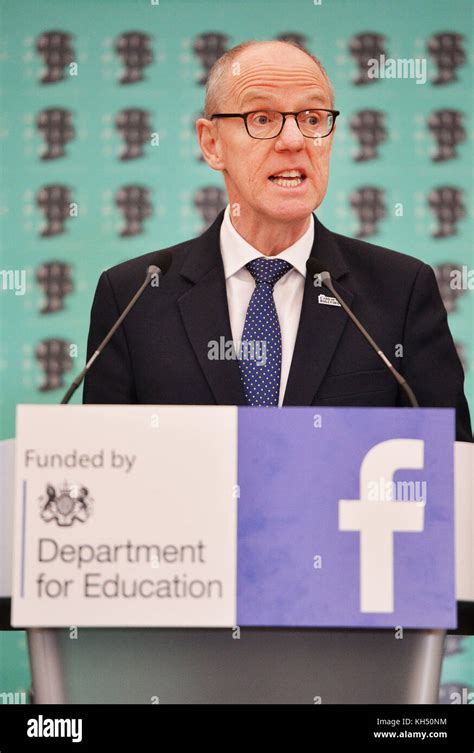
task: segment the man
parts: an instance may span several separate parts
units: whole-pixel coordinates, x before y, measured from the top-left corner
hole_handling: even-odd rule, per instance
[[[331,273],[336,289],[405,378],[422,406],[456,407],[456,433],[459,440],[472,441],[469,412],[463,389],[463,372],[452,339],[432,268],[415,258],[330,232],[313,214],[326,194],[336,117],[331,84],[320,62],[297,46],[282,42],[249,42],[230,50],[216,63],[209,76],[204,117],[195,126],[201,149],[208,166],[223,173],[230,204],[201,236],[172,247],[172,264],[158,287],[149,286],[89,372],[84,385],[84,403],[382,406],[400,406],[408,404],[393,377],[325,288],[315,287],[305,265],[310,255]],[[164,252],[156,251],[118,265],[101,274],[93,303],[88,348],[89,358],[144,279],[148,264],[163,264]]]

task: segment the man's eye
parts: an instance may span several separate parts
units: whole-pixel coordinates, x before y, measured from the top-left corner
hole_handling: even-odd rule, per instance
[[[264,114],[259,114],[254,117],[254,122],[258,125],[263,125],[267,123],[268,121],[268,115]]]

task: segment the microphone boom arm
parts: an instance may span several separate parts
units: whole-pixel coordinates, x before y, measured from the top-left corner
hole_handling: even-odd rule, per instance
[[[158,274],[162,275],[162,270],[154,265],[150,265],[147,269],[147,272],[145,280],[135,294],[103,340],[97,348],[80,373],[74,380],[62,399],[60,404],[67,404],[84,379],[89,369],[100,354],[136,302],[140,297],[154,275]]]
[[[377,344],[350,309],[342,298],[335,289],[330,274],[326,270],[318,273],[311,272],[314,279],[319,278],[322,284],[329,288],[340,305],[377,354],[383,361],[397,382],[406,394],[412,407],[420,407],[418,402],[411,388],[404,378],[393,365],[382,350]]]

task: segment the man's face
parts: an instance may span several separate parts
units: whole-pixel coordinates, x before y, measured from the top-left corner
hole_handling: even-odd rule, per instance
[[[278,222],[290,222],[304,219],[321,204],[327,190],[330,157],[333,135],[317,140],[303,137],[293,116],[288,116],[283,129],[278,138],[259,140],[249,137],[242,118],[216,119],[212,121],[215,131],[217,162],[212,166],[223,171],[230,203],[239,205],[241,217],[245,212]],[[260,109],[284,111],[298,111],[317,108],[331,108],[330,93],[326,80],[313,61],[301,51],[276,43],[245,50],[239,61],[238,75],[227,74],[220,112],[244,112]],[[282,186],[269,177],[291,169],[301,170],[305,176],[298,186]]]

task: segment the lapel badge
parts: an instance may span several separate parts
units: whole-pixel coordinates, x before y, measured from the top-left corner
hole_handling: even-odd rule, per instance
[[[340,303],[338,302],[336,298],[324,295],[325,294],[319,294],[318,299],[318,303],[322,304],[327,305],[337,306],[340,307]]]

